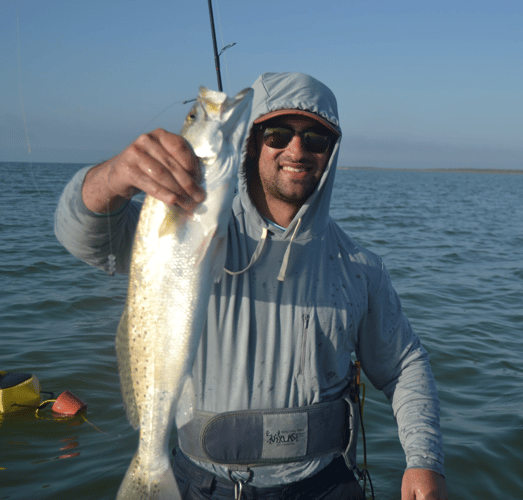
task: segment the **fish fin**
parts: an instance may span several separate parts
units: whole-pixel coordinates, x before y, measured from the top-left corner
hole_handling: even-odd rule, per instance
[[[139,499],[148,500],[182,500],[182,497],[169,461],[170,460],[166,460],[166,465],[161,472],[154,472],[141,463],[139,449],[135,454],[121,484],[116,497],[117,500]]]
[[[120,384],[126,412],[129,422],[135,430],[139,428],[140,422],[137,402],[134,394],[131,367],[131,363],[129,345],[128,311],[126,306],[118,326],[116,337],[116,349],[118,366],[120,378]]]
[[[178,231],[180,227],[182,227],[184,222],[187,218],[187,215],[175,206],[173,207],[169,207],[161,224],[158,230],[158,235],[160,238],[168,235],[173,234]]]
[[[178,402],[176,415],[175,417],[176,427],[181,428],[191,420],[192,420],[195,407],[195,394],[193,380],[191,376],[188,376],[185,380]]]

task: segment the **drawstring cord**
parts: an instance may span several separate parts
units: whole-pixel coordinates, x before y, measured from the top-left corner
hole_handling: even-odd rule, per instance
[[[244,273],[251,268],[258,259],[264,248],[268,232],[267,228],[263,228],[261,237],[248,265],[245,269],[238,271],[231,271],[225,268],[224,271],[230,275],[238,275]],[[285,252],[277,279],[280,281],[285,281],[286,272],[288,265],[291,247],[293,241],[296,236],[301,225],[302,218],[300,218],[297,223]]]
[[[286,250],[282,263],[279,274],[277,279],[280,281],[284,281],[288,264],[289,257],[290,253],[290,249],[293,241],[301,224],[301,218],[300,218],[297,223],[296,227],[293,233]]]
[[[225,268],[224,269],[228,274],[233,275],[238,275],[243,273],[250,269],[259,257],[261,254],[264,248],[268,232],[267,228],[263,228],[261,237],[259,241],[255,251],[248,266],[244,269],[239,271],[231,271]]]

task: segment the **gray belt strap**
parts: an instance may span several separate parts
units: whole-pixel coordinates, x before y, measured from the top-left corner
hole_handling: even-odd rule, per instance
[[[295,408],[272,410],[249,410],[216,414],[196,410],[193,419],[178,430],[178,439],[181,450],[187,455],[195,459],[222,464],[257,465],[297,461],[332,452],[344,453],[350,437],[350,407],[343,398],[336,401]]]

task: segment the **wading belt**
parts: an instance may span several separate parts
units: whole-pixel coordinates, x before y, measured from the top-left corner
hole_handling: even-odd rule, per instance
[[[178,430],[179,446],[184,453],[194,459],[220,464],[241,465],[265,465],[299,461],[334,452],[341,454],[355,455],[355,448],[358,426],[358,411],[349,397],[329,402],[296,408],[267,410],[250,410],[226,412],[217,414],[195,410],[194,418]]]

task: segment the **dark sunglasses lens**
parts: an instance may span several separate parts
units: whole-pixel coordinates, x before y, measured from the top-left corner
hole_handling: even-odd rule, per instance
[[[328,148],[330,143],[330,138],[327,136],[318,134],[314,132],[305,132],[303,136],[305,146],[308,151],[316,153],[321,153],[325,152]]]
[[[280,127],[269,127],[265,129],[263,136],[265,144],[269,147],[277,149],[283,149],[289,144],[292,139],[294,135],[294,131],[286,128]]]
[[[263,138],[265,145],[272,148],[279,149],[285,148],[291,141],[295,134],[294,130],[283,127],[267,127],[263,133]],[[324,153],[328,148],[330,144],[330,137],[326,135],[322,135],[312,131],[310,131],[299,134],[302,138],[305,147],[309,152],[320,153]]]

